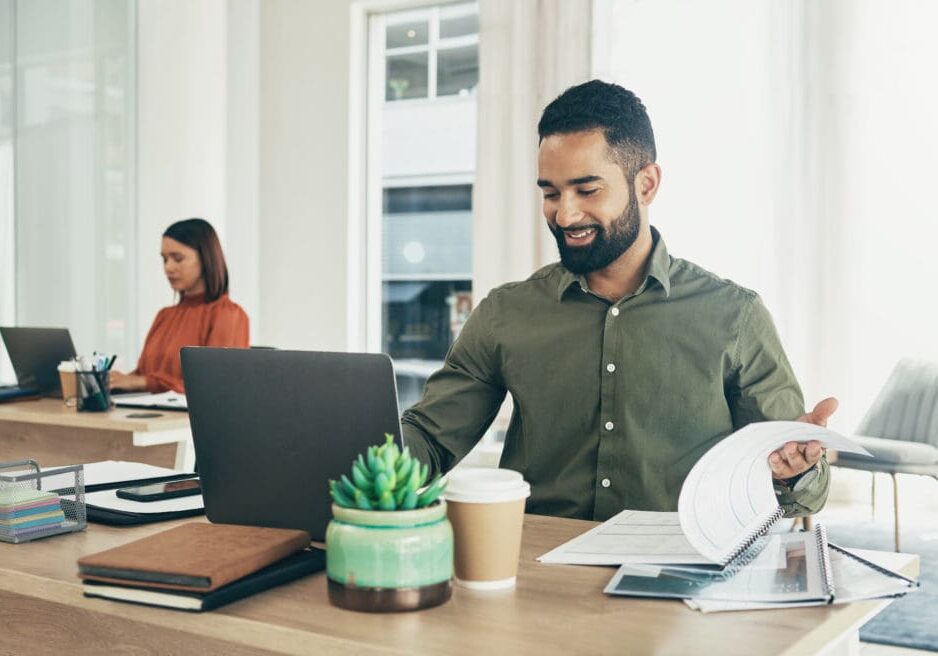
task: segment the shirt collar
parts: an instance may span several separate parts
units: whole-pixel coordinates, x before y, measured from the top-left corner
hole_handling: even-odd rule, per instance
[[[669,273],[671,260],[664,241],[659,232],[654,226],[650,226],[654,245],[650,256],[646,278],[635,294],[642,293],[648,286],[650,277],[656,280],[664,290],[666,298],[670,293],[670,277]],[[558,288],[558,300],[562,300],[563,295],[575,282],[583,292],[590,292],[585,274],[574,274],[561,265],[560,269],[561,273]]]

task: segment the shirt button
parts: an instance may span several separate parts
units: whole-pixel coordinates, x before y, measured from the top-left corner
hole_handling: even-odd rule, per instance
[[[615,371],[616,369],[616,365],[612,363],[608,363],[606,367],[607,371],[611,373]]]
[[[620,312],[619,308],[617,307],[612,307],[610,311],[610,313],[614,316],[619,316]]]
[[[608,432],[609,431],[613,430],[614,426],[614,422],[608,421],[605,423],[605,428]]]
[[[601,486],[604,488],[609,488],[611,484],[611,482],[608,478],[604,478],[601,482]]]

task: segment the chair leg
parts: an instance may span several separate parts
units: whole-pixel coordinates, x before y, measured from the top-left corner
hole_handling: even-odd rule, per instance
[[[871,519],[875,522],[876,500],[876,472],[871,472]]]
[[[893,483],[894,501],[894,538],[895,550],[897,553],[900,549],[899,524],[899,512],[898,489],[898,481],[895,473],[891,473]]]

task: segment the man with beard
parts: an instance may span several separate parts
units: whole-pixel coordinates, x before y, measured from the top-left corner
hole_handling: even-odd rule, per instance
[[[495,288],[472,313],[442,366],[428,381],[423,398],[401,417],[405,444],[435,471],[448,471],[477,444],[509,391],[515,402],[500,465],[521,472],[532,486],[527,512],[604,521],[624,508],[674,512],[683,480],[699,457],[729,433],[755,421],[797,419],[823,425],[836,408],[835,399],[826,399],[805,415],[802,395],[767,310],[754,292],[722,279],[689,262],[669,255],[659,231],[649,225],[648,208],[657,194],[661,178],[651,125],[641,100],[622,87],[595,80],[569,89],[547,106],[539,123],[538,186],[543,190],[543,212],[557,241],[561,262],[544,267],[525,280]],[[823,506],[829,486],[829,470],[819,442],[788,443],[769,457],[777,498],[788,516],[812,514]]]

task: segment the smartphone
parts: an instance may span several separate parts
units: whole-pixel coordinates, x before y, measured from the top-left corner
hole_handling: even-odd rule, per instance
[[[148,485],[118,489],[116,493],[119,498],[143,502],[155,501],[201,494],[199,479],[187,479],[185,480],[165,482]]]

